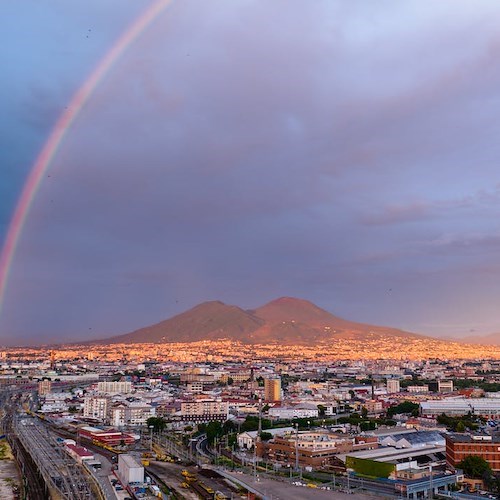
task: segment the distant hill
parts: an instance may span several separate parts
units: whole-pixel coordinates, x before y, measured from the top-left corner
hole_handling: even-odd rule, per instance
[[[422,338],[426,337],[393,328],[376,326],[345,320],[334,315],[305,300],[288,297],[284,297],[272,301],[265,305],[254,310],[244,310],[236,306],[214,301],[202,303],[187,311],[159,323],[122,335],[91,343],[156,343],[193,342],[202,340],[227,339],[251,344],[279,342],[286,344],[313,344],[334,338],[357,339],[373,339],[379,336],[388,336]]]
[[[489,345],[500,346],[500,332],[496,332],[498,333],[493,333],[485,335],[479,336],[469,336],[465,338],[460,339],[460,342],[465,342],[471,344],[485,345]]]

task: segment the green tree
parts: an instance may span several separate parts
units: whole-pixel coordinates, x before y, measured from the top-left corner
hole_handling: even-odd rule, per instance
[[[160,417],[151,417],[147,419],[146,424],[148,428],[153,426],[153,431],[155,432],[159,432],[164,430],[166,426],[166,422],[164,418]]]
[[[321,417],[325,416],[326,408],[324,405],[318,404],[317,406],[319,414],[320,418]]]
[[[363,405],[361,412],[361,416],[366,419],[368,415],[368,409],[364,406]]]
[[[261,432],[260,437],[262,441],[269,441],[274,436],[271,433],[267,432]]]
[[[481,457],[476,455],[469,455],[462,460],[457,466],[459,468],[463,470],[465,475],[471,478],[482,479],[486,474],[491,475],[491,468],[488,462]]]
[[[217,421],[211,421],[213,422],[210,422],[206,425],[206,429],[207,439],[210,444],[213,444],[216,438],[221,437],[223,434],[223,429],[221,423]]]
[[[463,433],[461,432],[465,432],[465,425],[463,421],[461,420],[457,423],[456,428],[456,432]]]
[[[388,416],[391,417],[397,414],[412,414],[416,411],[418,416],[419,405],[410,401],[405,401],[397,405],[388,408],[387,413]]]

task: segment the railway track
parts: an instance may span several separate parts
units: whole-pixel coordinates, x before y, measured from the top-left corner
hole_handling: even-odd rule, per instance
[[[2,428],[8,442],[12,450],[22,474],[22,489],[24,493],[24,497],[28,500],[50,500],[50,496],[46,484],[30,454],[25,448],[15,433],[13,426],[13,416],[15,408],[12,404],[8,403],[4,407],[4,416],[2,420]],[[5,404],[6,399],[2,400]]]

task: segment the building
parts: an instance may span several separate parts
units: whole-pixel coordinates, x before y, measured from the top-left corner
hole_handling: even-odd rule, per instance
[[[120,454],[118,458],[118,475],[123,483],[128,486],[131,483],[144,483],[144,468],[141,464],[137,463],[131,455],[125,454]]]
[[[126,394],[132,392],[132,382],[128,381],[103,381],[97,383],[97,389],[99,393],[116,394]]]
[[[282,397],[281,390],[281,377],[274,377],[272,378],[264,378],[264,400],[267,402],[276,402],[281,401]]]
[[[91,461],[95,458],[93,453],[86,448],[69,443],[65,444],[65,448],[69,455],[73,457],[77,462],[81,464],[86,461]]]
[[[112,404],[109,409],[109,423],[114,426],[118,427],[129,426],[138,426],[145,425],[148,419],[156,415],[156,408],[151,405],[152,404],[136,401],[131,402],[127,401],[120,401]]]
[[[410,385],[406,387],[407,392],[414,393],[427,393],[430,391],[428,385]]]
[[[44,379],[45,380],[41,380],[38,384],[38,392],[40,396],[44,396],[50,393],[51,391],[52,386],[52,382],[50,380]]]
[[[268,412],[269,417],[274,419],[287,420],[297,418],[317,418],[319,414],[319,411],[316,405],[310,404],[301,404],[299,405],[286,407],[278,406],[270,408]]]
[[[258,431],[247,431],[240,433],[237,437],[237,441],[239,448],[244,449],[251,449],[255,444],[256,439]],[[283,436],[288,436],[295,432],[295,429],[292,427],[286,427],[282,428],[273,428],[263,431],[270,434],[274,437],[278,435]]]
[[[87,418],[91,418],[99,420],[103,422],[107,420],[109,401],[110,400],[106,397],[85,396],[84,401],[84,407],[83,416]]]
[[[183,421],[190,422],[200,423],[214,421],[218,421],[225,422],[229,417],[229,403],[218,399],[198,399],[200,400],[185,401],[181,402],[181,406],[179,415]]]
[[[499,419],[500,415],[500,398],[472,398],[468,399],[450,398],[439,400],[430,400],[420,403],[420,412],[422,416],[427,417],[435,418],[443,413],[449,416],[461,416],[470,413],[494,420]]]
[[[297,434],[283,435],[276,435],[269,442],[257,442],[257,456],[278,463],[294,466],[298,460],[299,466],[321,468],[333,464],[336,460],[336,456],[340,453],[345,453],[352,450],[361,450],[378,448],[377,437],[362,436],[348,437],[342,435],[320,432],[302,432]]]
[[[387,392],[390,393],[399,393],[400,391],[400,383],[399,379],[387,379]]]
[[[454,389],[452,380],[444,381],[446,380],[439,380],[438,383],[438,392],[453,392]]]
[[[105,430],[89,426],[85,426],[78,429],[78,435],[82,438],[97,442],[100,444],[113,447],[125,444],[127,445],[135,443],[134,437],[128,434],[123,433],[114,429]]]
[[[446,442],[446,462],[449,467],[456,468],[461,461],[468,456],[473,455],[481,457],[489,463],[493,471],[500,472],[500,437],[488,435],[449,434],[445,436]]]

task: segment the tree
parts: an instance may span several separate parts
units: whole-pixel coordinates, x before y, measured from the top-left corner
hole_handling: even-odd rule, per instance
[[[260,437],[262,441],[269,441],[274,436],[271,433],[267,432],[261,432]]]
[[[463,421],[461,420],[457,423],[456,428],[456,432],[457,432],[461,433],[465,431],[465,425]]]
[[[166,426],[166,420],[161,417],[153,417],[155,416],[148,418],[146,422],[147,427],[153,427],[153,431],[155,432],[159,432],[164,430]]]
[[[326,408],[324,405],[319,404],[317,405],[318,411],[318,413],[320,417],[325,416]]]
[[[206,427],[206,431],[207,439],[210,444],[214,444],[213,443],[217,437],[219,437],[223,435],[223,429],[221,423],[217,421],[212,421],[208,423]]]
[[[368,409],[364,406],[363,405],[361,412],[362,419],[363,418],[367,418],[368,414]]]
[[[476,455],[469,455],[462,460],[457,466],[458,468],[462,469],[465,475],[471,478],[482,479],[486,474],[491,476],[491,467],[488,462],[481,457]]]
[[[418,416],[419,405],[410,401],[405,401],[397,405],[390,407],[387,411],[388,416],[391,417],[397,414],[413,414],[416,412]]]

